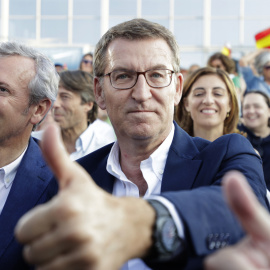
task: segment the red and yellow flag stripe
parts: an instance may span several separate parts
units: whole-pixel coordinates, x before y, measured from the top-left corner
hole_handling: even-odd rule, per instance
[[[256,46],[258,49],[261,48],[270,48],[270,28],[267,29],[255,35],[256,45]]]

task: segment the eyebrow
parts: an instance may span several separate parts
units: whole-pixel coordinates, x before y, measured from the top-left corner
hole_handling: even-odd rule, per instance
[[[198,90],[205,90],[205,88],[203,87],[197,87],[193,89],[193,91]]]
[[[8,84],[0,81],[0,86],[10,88],[12,87]]]
[[[61,95],[65,95],[72,96],[72,94],[70,92],[73,92],[71,91],[69,92],[61,92],[59,93],[60,97]]]
[[[171,69],[169,68],[163,64],[156,64],[158,65],[150,66],[152,67],[145,69],[147,70],[162,69]],[[136,71],[136,70],[120,66],[117,66],[110,72],[115,71]]]
[[[244,108],[246,106],[261,106],[261,104],[257,102],[255,102],[251,103],[243,104]]]
[[[226,89],[224,89],[224,88],[220,86],[220,88],[218,85],[217,87],[213,87],[212,90],[216,90],[220,89],[224,91],[226,91]],[[198,90],[205,90],[205,88],[203,87],[195,87],[197,88],[193,89],[193,91]]]

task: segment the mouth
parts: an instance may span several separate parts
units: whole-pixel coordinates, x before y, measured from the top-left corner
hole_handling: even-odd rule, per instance
[[[200,112],[204,114],[206,114],[211,115],[216,113],[217,111],[213,109],[202,109]]]
[[[129,113],[153,113],[153,111],[149,110],[131,110],[133,111],[129,111]]]
[[[258,119],[258,117],[256,116],[249,116],[251,117],[247,117],[247,119],[252,121]]]

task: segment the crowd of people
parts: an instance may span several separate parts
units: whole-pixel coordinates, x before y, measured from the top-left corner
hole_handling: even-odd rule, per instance
[[[95,53],[84,54],[77,70],[71,71],[58,68],[44,55],[30,47],[16,42],[0,43],[0,120],[3,126],[0,136],[0,222],[0,269],[97,269],[101,270],[110,269],[135,270],[146,269],[204,269],[209,270],[238,269],[266,269],[270,264],[268,249],[270,245],[270,224],[268,190],[270,186],[269,157],[270,130],[269,126],[270,108],[270,50],[264,49],[243,57],[239,62],[239,69],[231,58],[220,53],[212,54],[204,68],[194,64],[185,78],[181,75],[179,47],[172,33],[163,26],[143,19],[135,19],[117,25],[109,29],[96,45]]]

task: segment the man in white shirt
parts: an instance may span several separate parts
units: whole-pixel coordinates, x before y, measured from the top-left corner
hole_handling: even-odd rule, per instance
[[[64,71],[58,74],[60,75],[59,90],[58,95],[53,107],[53,118],[59,125],[61,129],[62,138],[65,146],[72,160],[78,159],[106,145],[115,141],[115,137],[113,129],[109,124],[97,119],[97,103],[96,105],[93,89],[93,78],[91,74],[80,70],[74,71]]]
[[[94,61],[94,86],[96,101],[101,109],[106,109],[117,136],[117,142],[82,158],[79,162],[84,171],[75,163],[71,163],[68,157],[61,149],[61,142],[54,127],[50,126],[45,133],[44,142],[44,153],[59,182],[60,192],[52,202],[32,211],[21,220],[17,228],[18,239],[26,245],[24,254],[28,261],[46,269],[128,269],[201,269],[203,258],[216,250],[236,242],[244,235],[243,231],[223,199],[221,189],[222,178],[230,170],[238,170],[244,174],[260,202],[267,208],[266,191],[260,159],[250,144],[244,137],[237,134],[223,136],[212,143],[203,139],[190,137],[173,121],[174,107],[180,102],[183,80],[180,71],[179,49],[175,39],[170,31],[161,25],[141,19],[135,19],[115,26],[108,30],[96,46]],[[99,188],[89,178],[87,173],[91,175]]]
[[[15,240],[14,233],[14,227],[21,216],[36,205],[47,201],[56,193],[57,189],[52,190],[48,188],[53,174],[44,161],[39,147],[36,141],[31,138],[31,132],[41,121],[45,117],[57,95],[58,81],[59,80],[53,64],[48,58],[33,49],[21,44],[14,42],[4,42],[0,44],[0,269],[33,269],[23,260],[22,253],[22,246]]]

